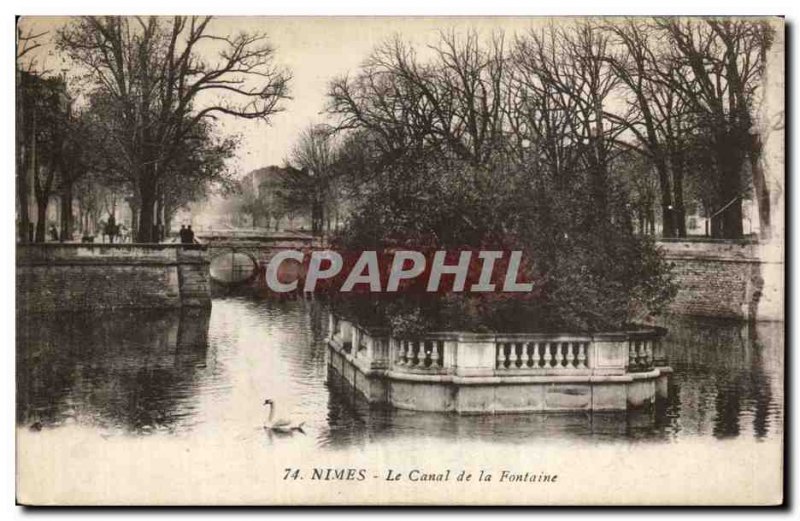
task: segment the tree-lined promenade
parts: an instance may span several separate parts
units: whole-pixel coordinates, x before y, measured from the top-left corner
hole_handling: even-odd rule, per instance
[[[72,236],[71,197],[78,182],[79,202],[87,212],[99,211],[89,198],[126,200],[133,212],[136,240],[150,243],[179,207],[203,197],[212,184],[229,184],[233,181],[225,161],[232,157],[238,142],[217,132],[215,122],[219,115],[266,121],[280,109],[280,102],[288,97],[289,73],[274,64],[274,51],[263,34],[215,34],[209,29],[210,17],[175,17],[170,19],[153,17],[84,17],[67,24],[55,34],[56,48],[80,70],[76,90],[69,89],[64,75],[37,74],[35,66],[26,68],[25,53],[36,43],[36,34],[21,34],[18,55],[18,183],[20,187],[21,229],[27,231],[27,181],[23,173],[31,171],[38,208],[36,240],[44,240],[44,212],[54,189],[59,186],[65,215],[61,221],[62,236]]]

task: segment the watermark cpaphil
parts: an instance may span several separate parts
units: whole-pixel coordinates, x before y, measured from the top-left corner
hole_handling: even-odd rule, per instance
[[[275,253],[263,269],[264,283],[269,290],[276,293],[304,292],[361,294],[366,293],[488,293],[529,294],[535,291],[536,286],[531,263],[522,250],[490,250],[461,248],[449,250],[421,250],[395,249],[352,251],[323,250],[305,251],[289,249]]]

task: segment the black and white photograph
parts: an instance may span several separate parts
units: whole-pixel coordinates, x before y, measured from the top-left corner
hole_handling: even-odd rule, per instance
[[[785,20],[776,16],[141,16],[18,16],[15,21],[15,179],[5,184],[15,212],[15,439],[17,504],[28,506],[294,505],[778,506],[784,503],[786,159]]]

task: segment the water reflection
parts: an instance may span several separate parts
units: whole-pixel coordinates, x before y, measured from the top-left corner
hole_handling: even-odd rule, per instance
[[[707,435],[723,438],[747,434],[759,439],[782,434],[783,406],[783,378],[784,324],[775,322],[748,323],[708,319],[672,319],[664,323],[670,332],[666,340],[670,364],[675,370],[665,414],[670,429],[676,433],[685,430],[692,434]]]
[[[23,423],[36,423],[44,427],[76,422],[133,432],[171,430],[193,411],[200,375],[207,361],[209,310],[152,311],[35,315],[19,319],[17,325],[17,421]]]
[[[142,312],[44,315],[18,318],[17,365],[17,422],[50,429],[73,423],[97,427],[105,435],[121,434],[206,437],[220,443],[291,443],[311,446],[350,447],[384,441],[412,446],[446,444],[461,440],[482,440],[514,444],[579,438],[596,442],[667,440],[685,437],[726,437],[747,436],[757,439],[781,436],[783,397],[783,325],[673,319],[668,322],[667,353],[675,370],[667,398],[649,409],[624,413],[564,414],[526,414],[483,416],[409,412],[371,406],[326,365],[326,315],[323,306],[313,301],[260,301],[242,298],[215,299],[212,311]],[[270,436],[263,430],[265,397],[275,400],[278,415],[305,422],[306,435]]]

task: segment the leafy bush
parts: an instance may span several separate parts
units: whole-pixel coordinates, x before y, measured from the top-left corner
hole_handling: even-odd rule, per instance
[[[497,165],[492,169],[482,169],[456,162],[446,164],[427,161],[396,168],[386,182],[373,184],[370,191],[361,195],[346,229],[333,244],[344,250],[403,248],[417,250],[452,249],[522,250],[526,263],[521,278],[534,282],[534,291],[528,294],[490,293],[423,293],[338,295],[336,305],[359,321],[388,327],[397,333],[412,334],[435,330],[504,331],[591,331],[617,329],[646,313],[659,313],[675,292],[668,267],[650,238],[634,235],[625,190],[609,182],[602,186],[604,203],[600,209],[590,175],[578,172],[567,182],[554,183],[519,168]]]

